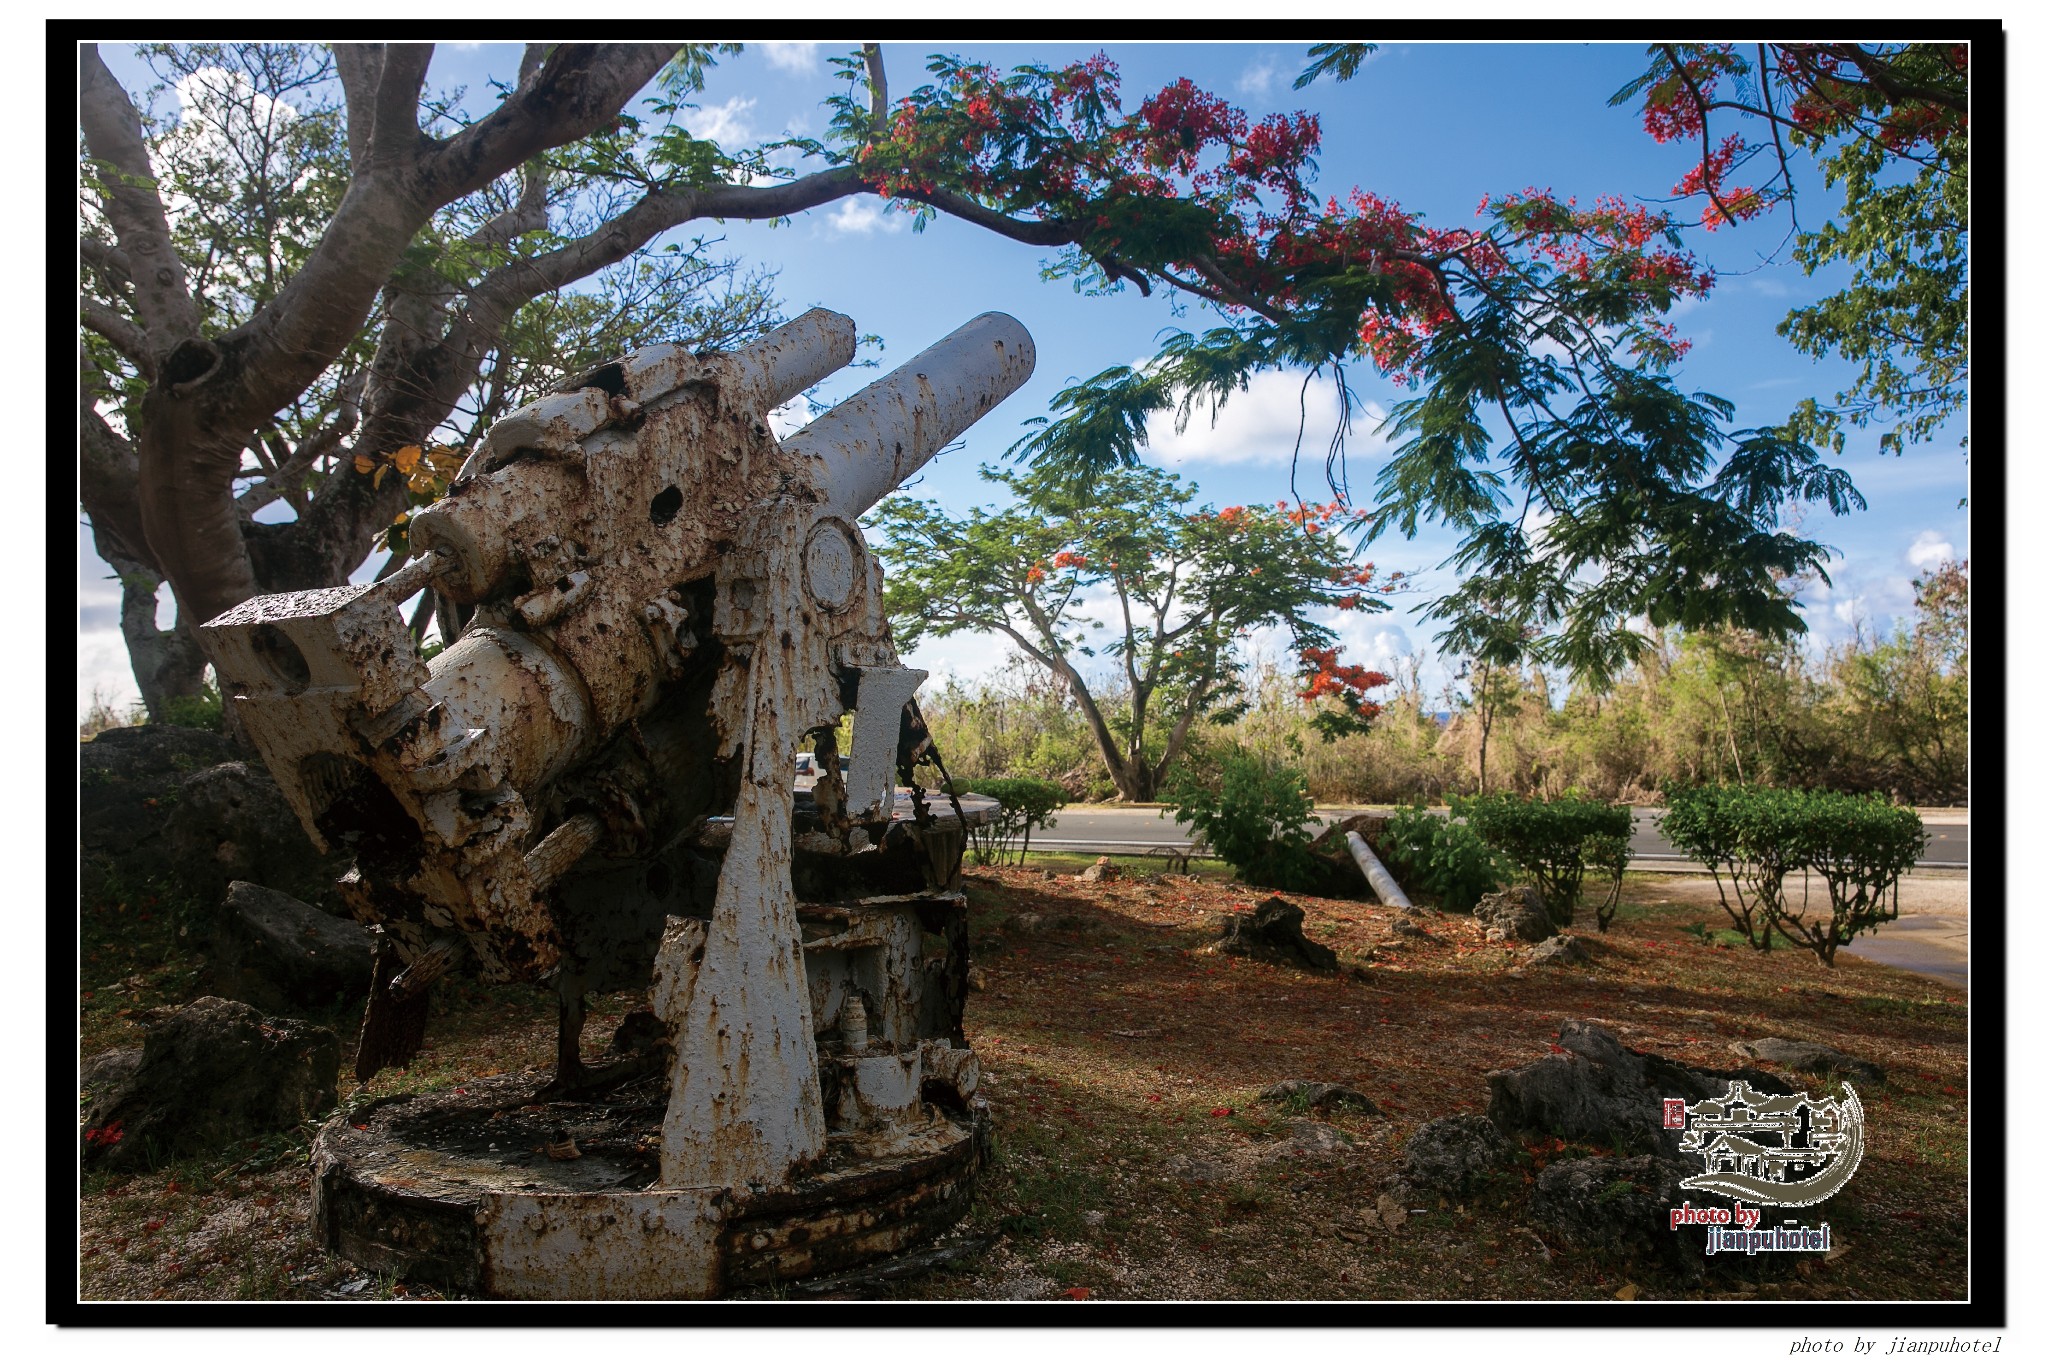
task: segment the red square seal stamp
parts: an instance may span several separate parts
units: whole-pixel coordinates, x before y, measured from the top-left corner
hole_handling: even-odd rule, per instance
[[[1663,1127],[1667,1129],[1684,1129],[1687,1125],[1687,1105],[1683,1099],[1664,1099],[1663,1104]]]

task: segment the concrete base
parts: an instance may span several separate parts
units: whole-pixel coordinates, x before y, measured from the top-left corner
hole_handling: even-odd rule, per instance
[[[599,1102],[529,1104],[535,1077],[501,1077],[464,1085],[464,1092],[374,1101],[327,1123],[314,1143],[314,1220],[322,1245],[366,1269],[487,1297],[531,1299],[676,1299],[714,1297],[732,1286],[804,1280],[898,1253],[954,1224],[967,1208],[974,1181],[988,1160],[991,1128],[984,1103],[957,1114],[927,1104],[924,1122],[875,1133],[832,1134],[820,1166],[789,1185],[763,1190],[657,1189],[658,1139],[666,1098],[658,1080]],[[564,1131],[580,1154],[570,1160],[548,1154]]]

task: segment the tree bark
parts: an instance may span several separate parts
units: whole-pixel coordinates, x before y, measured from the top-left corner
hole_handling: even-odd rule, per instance
[[[563,46],[490,115],[452,139],[436,142],[418,129],[418,95],[431,49],[407,45],[354,54],[343,68],[357,172],[318,246],[281,292],[241,326],[214,340],[197,337],[197,314],[176,257],[133,104],[90,46],[81,55],[81,122],[92,156],[112,166],[106,209],[123,254],[163,266],[137,282],[137,306],[152,353],[165,356],[141,407],[137,443],[140,521],[152,556],[187,608],[204,620],[254,595],[259,586],[231,489],[244,447],[277,410],[305,390],[357,334],[408,245],[436,210],[540,153],[597,130],[667,60],[673,46]],[[311,570],[318,582],[346,575],[331,568],[349,549],[366,550],[363,523],[396,515],[403,491],[352,490],[345,470],[334,488],[343,495],[306,533],[315,543],[296,554],[269,557],[292,580]],[[401,424],[415,439],[446,413]]]
[[[143,704],[154,722],[166,720],[166,704],[173,699],[198,696],[202,692],[207,658],[184,625],[182,613],[171,630],[162,630],[156,625],[158,593],[164,580],[149,567],[131,559],[113,547],[98,542],[99,553],[118,571],[122,588],[120,628]]]

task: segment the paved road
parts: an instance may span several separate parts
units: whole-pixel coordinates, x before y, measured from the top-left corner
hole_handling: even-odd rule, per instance
[[[1190,837],[1188,826],[1174,822],[1169,813],[1158,809],[1095,806],[1070,808],[1059,813],[1055,829],[1032,838],[1032,846],[1108,852],[1141,852],[1154,847],[1186,848]],[[1923,812],[1923,822],[1930,839],[1920,867],[1967,867],[1969,854],[1968,811]],[[1633,857],[1647,864],[1684,861],[1657,829],[1655,821],[1662,808],[1638,807],[1631,845]],[[1353,813],[1352,809],[1327,809],[1318,817],[1337,818]]]

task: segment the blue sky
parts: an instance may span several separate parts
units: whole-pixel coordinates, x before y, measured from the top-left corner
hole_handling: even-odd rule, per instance
[[[1640,46],[1389,44],[1350,83],[1289,88],[1304,59],[1300,45],[1104,44],[1122,70],[1126,107],[1182,75],[1241,104],[1254,119],[1273,110],[1309,109],[1322,117],[1319,189],[1338,196],[1358,184],[1444,227],[1472,223],[1480,196],[1540,186],[1586,199],[1605,193],[1657,201],[1687,167],[1686,150],[1652,143],[1629,108],[1608,109],[1606,98],[1645,65]],[[998,496],[975,469],[996,459],[1067,381],[1150,355],[1161,328],[1209,326],[1209,312],[1131,293],[1096,299],[1038,278],[1045,253],[942,218],[917,234],[906,219],[866,196],[810,212],[785,225],[712,224],[726,251],[780,271],[779,289],[791,313],[822,304],[885,339],[884,367],[899,363],[973,314],[992,308],[1015,314],[1035,336],[1039,359],[1035,378],[930,467],[915,491],[959,512]],[[1841,520],[1816,509],[1802,529],[1837,550],[1831,589],[1817,584],[1802,595],[1815,646],[1847,637],[1856,626],[1883,632],[1910,607],[1910,577],[1939,559],[1970,554],[1961,423],[1901,458],[1878,455],[1875,432],[1852,432],[1843,461],[1871,506]],[[1801,396],[1833,394],[1850,377],[1847,365],[1811,361],[1774,334],[1787,309],[1838,288],[1837,277],[1809,277],[1779,249],[1788,225],[1777,218],[1691,239],[1722,281],[1712,295],[1675,316],[1694,346],[1679,370],[1681,384],[1735,401],[1738,426],[1778,422]],[[1273,375],[1233,401],[1213,430],[1201,416],[1185,434],[1155,431],[1153,456],[1200,486],[1202,500],[1222,505],[1286,496],[1298,413],[1299,379]],[[730,147],[782,133],[823,133],[822,99],[837,89],[820,44],[755,45],[714,71],[692,126]],[[1451,586],[1439,564],[1453,540],[1428,531],[1414,542],[1383,541],[1370,552],[1380,567],[1421,571],[1418,591],[1385,616],[1345,624],[1350,658],[1383,668],[1401,654],[1425,653],[1425,683],[1443,678],[1420,604]],[[119,597],[81,529],[79,712],[96,690],[119,701],[136,695],[114,625]],[[513,46],[454,45],[438,52],[431,78],[489,100],[483,74],[510,75],[518,57]],[[991,640],[958,637],[925,644],[909,663],[974,676],[997,666],[1005,651]],[[1004,63],[1085,59],[1095,45],[991,44],[943,49]],[[928,46],[885,44],[892,86],[899,94],[922,82]],[[1352,488],[1369,489],[1382,453],[1368,426],[1351,439]],[[1352,372],[1352,388],[1369,407],[1383,410],[1404,393],[1369,372]],[[1297,480],[1304,497],[1326,496],[1319,455],[1307,454]],[[850,369],[820,390],[827,400],[845,396],[876,373]],[[1827,200],[1816,173],[1801,181],[1807,222]],[[1319,452],[1316,404],[1303,452]],[[110,50],[117,75],[136,69]]]

